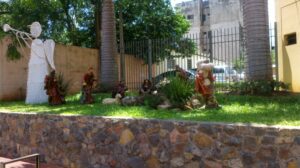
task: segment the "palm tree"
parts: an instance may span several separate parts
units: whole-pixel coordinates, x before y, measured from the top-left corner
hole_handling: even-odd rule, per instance
[[[112,0],[103,0],[102,3],[102,9],[101,30],[101,47],[100,68],[101,69],[100,76],[100,81],[102,85],[108,89],[111,89],[117,83],[118,79],[118,68],[116,60],[117,54],[116,42],[115,21],[114,5]]]
[[[269,34],[268,11],[268,0],[242,0],[244,25],[246,56],[246,75],[248,80],[272,80],[272,71],[270,51],[269,44]]]

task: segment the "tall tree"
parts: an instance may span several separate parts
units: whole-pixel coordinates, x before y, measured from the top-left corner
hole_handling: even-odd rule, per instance
[[[9,5],[8,11],[5,16],[1,15],[0,20],[0,25],[7,23],[11,25],[16,28],[26,31],[28,31],[28,25],[35,21],[39,21],[43,27],[43,31],[42,38],[51,38],[59,43],[79,46],[88,47],[95,47],[95,22],[94,11],[95,5],[93,5],[92,0],[47,0],[10,0],[5,4]],[[0,9],[2,5],[2,8],[6,7],[0,3]]]
[[[116,37],[115,24],[115,20],[114,5],[112,0],[103,0],[102,4],[101,35],[101,46],[100,69],[100,81],[103,86],[108,89],[112,89],[113,86],[115,86],[118,80],[118,69],[116,61],[117,50],[116,45]]]
[[[10,9],[9,4],[6,2],[0,2],[0,16],[5,14],[9,14],[11,12]]]
[[[179,57],[190,57],[196,52],[196,46],[194,42],[188,38],[182,37],[188,32],[190,25],[183,15],[173,9],[169,0],[142,0],[138,2],[135,0],[116,0],[114,4],[121,4],[122,10],[120,13],[120,5],[116,5],[116,18],[120,18],[118,14],[123,13],[124,38],[125,42],[125,50],[126,54],[131,54],[144,59],[147,63],[148,59],[148,52],[150,49],[148,43],[148,39],[152,39],[151,51],[152,55],[152,62],[156,62],[166,59],[164,58]],[[117,25],[119,25],[121,21],[117,20]],[[177,53],[175,55],[171,53]]]
[[[272,72],[271,59],[269,45],[269,33],[268,10],[268,0],[243,0],[243,14],[245,35],[246,59],[246,76],[248,80],[272,80]]]
[[[115,4],[122,3],[122,8],[124,28],[124,40],[127,41],[147,39],[152,39],[169,38],[180,37],[188,32],[190,26],[189,22],[185,19],[183,15],[177,12],[173,9],[169,0],[142,0],[137,2],[136,0],[115,0]],[[117,19],[120,12],[119,5],[116,5],[116,13]],[[117,24],[119,24],[119,20],[117,20]]]

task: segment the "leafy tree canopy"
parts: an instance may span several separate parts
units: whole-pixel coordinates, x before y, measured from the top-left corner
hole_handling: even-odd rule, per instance
[[[6,6],[6,8],[9,8],[8,13],[2,14],[0,16],[0,25],[7,23],[16,28],[28,32],[29,30],[27,26],[35,21],[39,21],[43,27],[43,31],[42,38],[51,38],[60,43],[88,47],[94,47],[95,43],[94,16],[94,5],[92,0],[10,0],[4,5],[0,5],[0,12],[2,10],[1,6]]]
[[[39,21],[43,27],[43,33],[41,38],[51,38],[59,43],[93,48],[96,47],[96,24],[100,22],[96,16],[100,13],[102,0],[7,0],[9,1],[0,3],[0,25],[7,23],[17,29],[29,32],[28,25],[35,21]],[[195,44],[190,40],[182,37],[188,30],[190,26],[188,21],[179,13],[173,10],[169,0],[143,0],[139,1],[133,0],[115,0],[117,30],[118,30],[120,5],[122,5],[124,36],[125,41],[129,41],[151,39],[164,39],[159,42],[160,46],[154,44],[152,49],[155,56],[153,62],[171,56],[171,52],[176,52],[178,57],[187,56],[191,56],[195,50]],[[147,51],[141,54],[141,50],[130,54],[133,54],[143,56],[147,55]],[[147,50],[147,43],[139,48]],[[0,36],[4,34],[1,30]]]
[[[191,57],[196,51],[196,44],[191,40],[182,36],[189,31],[190,25],[183,15],[174,10],[171,5],[169,0],[142,0],[137,3],[136,0],[117,0],[115,1],[117,25],[121,24],[119,14],[121,9],[123,16],[124,38],[125,42],[125,54],[131,54],[144,59],[148,62],[148,56],[150,48],[147,39],[152,39],[151,51],[152,55],[152,61],[157,62],[166,58],[179,57]]]
[[[124,30],[124,37],[125,41],[139,40],[146,39],[154,39],[180,37],[187,32],[190,26],[189,22],[185,19],[183,15],[173,10],[169,0],[144,0],[140,1],[132,0],[116,0],[115,3],[117,23],[119,24],[119,18],[120,4],[122,7],[123,18]]]

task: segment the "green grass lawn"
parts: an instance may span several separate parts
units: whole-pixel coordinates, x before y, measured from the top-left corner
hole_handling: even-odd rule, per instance
[[[252,96],[238,96],[219,94],[217,98],[223,109],[215,110],[210,110],[202,109],[191,111],[184,111],[178,112],[169,110],[155,110],[144,107],[124,107],[116,105],[103,105],[100,103],[104,97],[108,97],[109,95],[102,94],[96,96],[96,103],[92,105],[81,105],[79,102],[79,95],[72,96],[68,96],[66,105],[51,107],[46,104],[38,105],[26,105],[23,101],[15,102],[0,102],[0,111],[5,112],[32,112],[41,113],[62,114],[85,115],[110,116],[117,117],[149,118],[164,119],[189,120],[196,121],[228,122],[229,123],[254,123],[272,125],[281,125],[300,126],[300,95],[266,97]]]

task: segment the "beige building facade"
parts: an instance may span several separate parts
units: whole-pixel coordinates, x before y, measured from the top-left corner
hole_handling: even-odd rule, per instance
[[[278,55],[279,79],[284,82],[291,84],[292,91],[296,92],[300,92],[300,60],[300,0],[276,0],[276,19],[278,27]]]
[[[213,59],[217,61],[224,62],[224,64],[228,64],[235,60],[239,58],[241,54],[241,29],[243,22],[242,8],[241,6],[242,0],[190,0],[192,1],[183,2],[176,5],[176,8],[181,11],[184,16],[190,21],[191,27],[188,34],[197,35],[191,37],[199,37],[196,41],[199,47],[200,53],[212,53]]]

